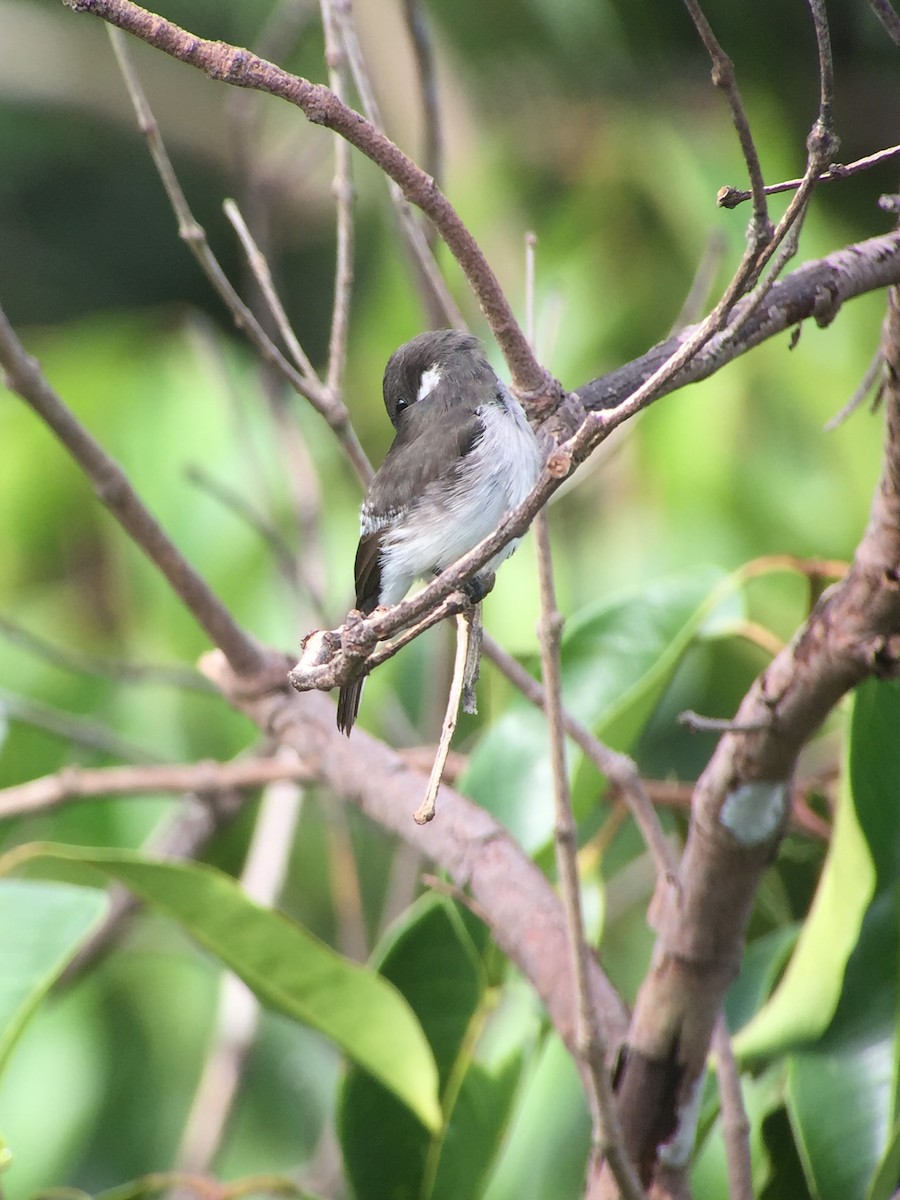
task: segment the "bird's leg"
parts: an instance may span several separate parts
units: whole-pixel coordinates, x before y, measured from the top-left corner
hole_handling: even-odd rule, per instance
[[[462,583],[461,589],[468,597],[473,605],[478,605],[494,587],[496,577],[494,571],[482,570],[472,578]]]

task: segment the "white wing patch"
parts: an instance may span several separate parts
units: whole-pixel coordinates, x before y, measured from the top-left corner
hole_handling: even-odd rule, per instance
[[[394,508],[380,512],[374,512],[368,504],[364,502],[360,511],[361,536],[368,536],[390,526],[406,515],[410,508]]]

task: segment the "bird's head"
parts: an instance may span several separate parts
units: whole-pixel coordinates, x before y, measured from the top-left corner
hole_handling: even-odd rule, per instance
[[[383,386],[384,401],[391,422],[396,428],[402,416],[411,406],[435,394],[437,389],[450,401],[457,397],[463,397],[472,384],[493,377],[493,372],[486,360],[480,342],[474,336],[457,331],[444,329],[422,333],[397,349],[389,359],[385,372]]]

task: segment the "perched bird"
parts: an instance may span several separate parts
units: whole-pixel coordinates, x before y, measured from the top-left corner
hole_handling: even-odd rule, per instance
[[[496,529],[503,516],[527,497],[540,473],[543,457],[523,410],[491,368],[476,337],[450,330],[422,333],[395,351],[386,367],[383,384],[384,403],[397,433],[384,461],[371,482],[361,508],[361,535],[355,562],[356,607],[367,615],[378,606],[398,604],[416,579],[439,574]],[[337,707],[337,728],[349,735],[358,711],[363,678],[342,686]],[[500,550],[470,582],[470,594],[477,601],[490,589],[493,572],[515,549],[516,539]]]

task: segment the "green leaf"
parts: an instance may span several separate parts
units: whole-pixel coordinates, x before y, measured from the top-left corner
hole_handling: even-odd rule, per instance
[[[848,965],[840,1005],[827,1032],[816,1045],[793,1055],[788,1065],[787,1109],[810,1190],[818,1200],[863,1200],[889,1145],[892,1120],[894,1055],[898,993],[898,889],[881,894],[868,911],[857,947]]]
[[[734,588],[740,576],[726,576],[716,568],[702,567],[685,574],[655,581],[623,596],[604,601],[578,614],[566,628],[562,650],[566,703],[589,724],[600,737],[615,749],[627,751],[636,741],[659,702],[688,646],[723,603],[735,606]]]
[[[900,810],[896,804],[885,804],[885,796],[900,795],[900,758],[894,733],[900,723],[900,685],[872,680],[861,685],[854,695],[849,731],[849,785],[838,806],[832,838],[811,909],[801,931],[794,954],[774,995],[735,1039],[735,1052],[743,1058],[769,1054],[788,1045],[815,1039],[827,1028],[839,1000],[846,963],[856,943],[868,904],[881,888],[891,885],[900,873]]]
[[[118,881],[160,911],[180,922],[193,938],[239,975],[264,1004],[329,1036],[353,1062],[365,1067],[430,1129],[440,1124],[440,1111],[437,1098],[437,1070],[422,1029],[396,989],[369,969],[348,961],[287,917],[252,902],[231,877],[205,865],[151,861],[134,853],[49,844],[36,844],[19,849],[7,858],[44,858],[80,863]]]
[[[778,1062],[757,1078],[745,1076],[740,1080],[745,1111],[750,1127],[749,1137],[754,1196],[762,1196],[770,1177],[772,1168],[770,1155],[765,1142],[763,1127],[769,1116],[784,1105],[786,1069],[783,1062]],[[699,1197],[728,1196],[728,1171],[720,1117],[715,1121],[698,1152],[690,1176],[693,1194]]]
[[[894,1125],[889,1143],[881,1162],[877,1169],[865,1200],[890,1200],[896,1193],[897,1182],[900,1177],[900,1120]]]
[[[490,1069],[472,1061],[466,1069],[441,1146],[434,1185],[430,1193],[430,1200],[482,1200],[485,1180],[506,1134],[508,1119],[521,1075],[522,1055],[516,1054],[498,1067]]]
[[[900,758],[896,737],[900,722],[900,683],[872,679],[865,682],[855,691],[850,729],[849,771],[854,802],[876,870],[878,888],[891,887],[900,876],[900,809],[896,803],[885,803],[886,797],[900,797]]]
[[[748,945],[743,957],[738,977],[730,987],[726,998],[725,1009],[729,1028],[733,1033],[746,1025],[769,996],[785,963],[796,943],[800,928],[798,924],[790,924],[757,938]]]
[[[0,883],[0,1037],[0,1071],[4,1066],[18,1037],[46,993],[106,911],[108,904],[106,895],[99,890],[45,882],[2,879]]]
[[[625,751],[631,748],[657,706],[685,650],[718,606],[728,602],[737,578],[706,568],[605,599],[574,617],[565,628],[562,645],[563,697],[566,708],[613,748]],[[552,832],[552,787],[544,716],[521,699],[514,704],[480,741],[469,762],[462,787],[508,827],[531,854],[547,844]],[[572,749],[570,758],[575,810],[583,809],[597,791],[597,771]]]
[[[584,1091],[572,1057],[555,1033],[549,1033],[519,1090],[506,1141],[484,1194],[484,1200],[545,1200],[549,1197],[573,1197],[582,1195],[586,1162],[590,1144],[590,1122]]]
[[[412,907],[381,948],[377,960],[378,970],[405,996],[428,1038],[439,1072],[442,1102],[450,1108],[458,1090],[458,1062],[484,991],[483,971],[463,923],[453,905],[441,896],[429,895]],[[432,1142],[428,1131],[386,1093],[381,1083],[366,1070],[355,1069],[348,1072],[340,1098],[339,1129],[345,1165],[358,1200],[402,1200],[428,1194],[440,1150],[440,1140]]]

